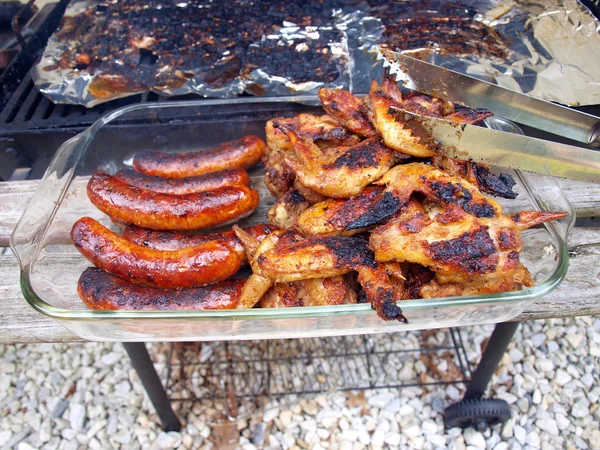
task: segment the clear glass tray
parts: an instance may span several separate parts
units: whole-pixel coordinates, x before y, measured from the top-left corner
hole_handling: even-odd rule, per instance
[[[81,338],[103,341],[189,341],[311,337],[398,331],[506,321],[523,311],[530,303],[554,289],[564,279],[568,266],[566,238],[574,219],[573,211],[553,178],[519,172],[511,172],[517,182],[518,199],[501,202],[508,212],[529,209],[569,211],[568,218],[523,233],[524,248],[521,259],[535,277],[536,286],[521,291],[490,295],[403,301],[400,305],[409,321],[409,325],[381,320],[368,304],[270,309],[203,311],[98,311],[86,309],[77,294],[76,287],[79,276],[90,263],[82,257],[70,242],[69,233],[73,223],[82,216],[91,216],[108,226],[114,228],[109,219],[89,202],[85,190],[88,177],[97,170],[114,172],[130,164],[134,153],[141,150],[187,151],[205,148],[250,134],[264,136],[265,121],[276,116],[290,116],[303,112],[322,112],[315,97],[280,97],[157,103],[128,106],[105,116],[84,132],[67,141],[58,151],[11,238],[11,245],[20,262],[22,290],[26,299],[34,309],[56,320]],[[262,183],[262,168],[251,170],[252,183],[261,194],[261,205],[258,211],[243,222],[247,224],[266,222],[266,213],[274,201]],[[513,123],[493,117],[488,126],[514,132],[521,132]]]

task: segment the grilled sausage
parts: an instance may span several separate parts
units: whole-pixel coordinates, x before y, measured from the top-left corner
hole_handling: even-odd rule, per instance
[[[224,143],[210,149],[200,151],[183,153],[173,153],[146,151],[135,154],[133,160],[133,169],[147,175],[176,178],[196,176],[225,169],[238,168],[248,168],[256,164],[262,157],[266,149],[264,141],[257,136],[251,135],[229,142]]]
[[[184,288],[200,286],[224,280],[235,274],[241,266],[240,259],[232,248],[220,241],[209,241],[200,245],[175,251],[162,251],[145,248],[120,237],[93,219],[85,217],[76,221],[71,231],[71,240],[80,252],[95,265],[114,275],[134,283],[152,287],[169,288]]]
[[[82,274],[78,282],[78,294],[86,306],[91,309],[102,310],[201,310],[228,309],[236,309],[240,296],[245,280],[239,279],[228,280],[202,287],[183,289],[163,289],[147,287],[133,284],[98,268],[87,268]]]
[[[208,241],[215,240],[219,240],[232,248],[237,254],[244,265],[248,262],[244,247],[233,231],[203,234],[187,234],[178,232],[150,230],[133,225],[129,225],[123,230],[122,237],[138,245],[157,250],[172,251],[192,246],[196,246]],[[279,228],[275,226],[266,224],[261,224],[244,228],[244,230],[260,242],[269,234]]]
[[[177,195],[158,193],[133,186],[105,173],[97,173],[90,178],[87,187],[88,196],[93,204],[104,213],[119,220],[147,228],[163,230],[192,230],[212,227],[248,216],[259,206],[259,196],[256,191],[246,186],[227,186],[208,191]]]
[[[243,169],[231,169],[208,173],[197,177],[175,178],[167,178],[155,177],[142,174],[129,169],[117,171],[114,176],[128,184],[144,189],[167,194],[180,195],[197,192],[212,190],[225,186],[250,186],[250,180],[247,172]]]

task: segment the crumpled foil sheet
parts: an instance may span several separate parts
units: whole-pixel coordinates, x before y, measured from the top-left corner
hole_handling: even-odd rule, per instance
[[[360,94],[368,91],[370,80],[381,76],[382,66],[377,59],[375,45],[386,45],[386,39],[392,39],[387,27],[391,18],[401,18],[414,13],[439,14],[437,2],[390,2],[379,0],[355,0],[340,8],[331,9],[331,20],[315,20],[312,25],[284,22],[248,46],[243,62],[239,63],[239,73],[216,85],[207,81],[207,67],[201,64],[186,71],[183,81],[175,86],[146,86],[98,98],[89,91],[96,78],[83,70],[57,67],[61,57],[70,50],[68,44],[52,37],[40,61],[32,70],[32,76],[37,88],[54,102],[78,104],[90,107],[103,102],[151,90],[161,95],[173,96],[193,93],[209,97],[232,97],[245,92],[257,95],[274,96],[316,93],[320,87],[343,87]],[[506,46],[506,53],[500,57],[484,53],[457,54],[445,51],[443,40],[453,32],[441,36],[442,45],[422,45],[424,40],[414,36],[415,47],[399,51],[425,60],[431,63],[486,80],[491,80],[504,87],[547,100],[570,105],[600,104],[600,22],[577,0],[550,0],[543,2],[516,0],[464,0],[459,3],[452,2],[454,10],[496,31]],[[64,17],[73,17],[90,8],[96,8],[100,0],[73,0],[67,9]],[[324,54],[328,54],[329,59],[318,79],[312,79],[304,68],[309,60],[314,64]],[[294,64],[279,64],[278,54],[294,51]],[[232,63],[225,53],[222,58],[224,65]],[[441,2],[440,10],[447,9],[448,2]],[[423,30],[423,36],[431,35],[431,30]],[[195,0],[188,0],[181,5],[192,4]]]

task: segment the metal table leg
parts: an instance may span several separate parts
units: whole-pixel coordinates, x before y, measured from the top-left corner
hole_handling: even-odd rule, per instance
[[[465,394],[463,399],[476,398],[481,398],[483,395],[507,348],[515,333],[518,326],[518,322],[506,322],[496,324],[495,328],[490,338],[477,368],[473,373]]]
[[[445,423],[447,428],[458,426],[463,428],[474,427],[481,431],[490,426],[505,422],[511,417],[511,411],[509,406],[505,401],[497,399],[483,399],[483,395],[507,348],[518,326],[518,322],[497,323],[477,368],[473,373],[462,401],[448,406],[445,411]]]
[[[132,365],[136,371],[156,411],[159,416],[165,431],[179,431],[181,428],[181,424],[174,412],[169,401],[164,388],[153,365],[146,347],[144,343],[140,342],[123,343],[123,344],[131,360]]]

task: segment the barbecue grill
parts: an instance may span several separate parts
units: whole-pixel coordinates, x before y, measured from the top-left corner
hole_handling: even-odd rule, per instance
[[[105,114],[126,105],[170,101],[196,97],[161,97],[153,93],[145,93],[104,103],[89,109],[82,106],[54,104],[41,94],[34,85],[29,72],[43,50],[50,36],[57,27],[69,0],[61,0],[35,12],[32,2],[18,10],[16,23],[23,23],[17,18],[31,16],[29,33],[21,32],[24,28],[18,26],[14,36],[21,48],[8,65],[0,74],[0,181],[41,178],[55,153],[62,143],[88,127]],[[184,365],[201,367],[202,363],[188,359],[170,360],[165,385],[168,390],[168,397],[158,379],[143,343],[129,343],[125,346],[167,429],[178,429],[178,422],[165,400],[179,401],[224,400],[226,414],[233,418],[232,405],[227,402],[229,388],[238,389],[237,397],[242,398],[264,395],[278,396],[292,394],[303,395],[332,390],[331,386],[320,382],[318,377],[320,368],[315,370],[313,380],[304,380],[300,388],[292,384],[286,392],[276,391],[270,381],[276,371],[295,371],[294,364],[310,359],[312,365],[339,360],[346,366],[341,383],[343,389],[362,389],[405,386],[424,384],[420,381],[399,383],[384,377],[374,378],[373,362],[404,353],[416,354],[423,349],[395,350],[378,352],[371,346],[366,338],[352,337],[325,342],[316,353],[292,358],[275,358],[271,350],[277,345],[268,343],[254,359],[232,358],[232,349],[224,342],[225,359],[217,361],[215,379],[224,380],[218,395],[200,394],[185,399],[177,394],[183,380],[174,376],[185,372]],[[516,328],[517,324],[498,324],[477,370],[471,375],[459,330],[449,330],[449,340],[441,346],[426,348],[428,352],[451,351],[460,369],[460,378],[454,381],[468,384],[465,399],[480,399]],[[453,405],[449,411],[456,420],[451,424],[485,426],[506,417],[502,410],[494,416],[488,404],[466,403],[458,409]],[[255,369],[251,374],[262,381],[256,386],[234,384],[243,381],[238,375],[251,363]],[[600,1],[581,0],[600,19]],[[580,108],[586,112],[600,116],[600,105]],[[350,351],[351,340],[357,340],[358,344],[354,351]],[[367,374],[367,379],[356,379],[361,370]],[[525,129],[532,134],[542,138],[540,133]],[[379,376],[386,365],[379,364]],[[340,348],[349,351],[340,354]],[[449,380],[445,379],[440,383],[447,384]]]

